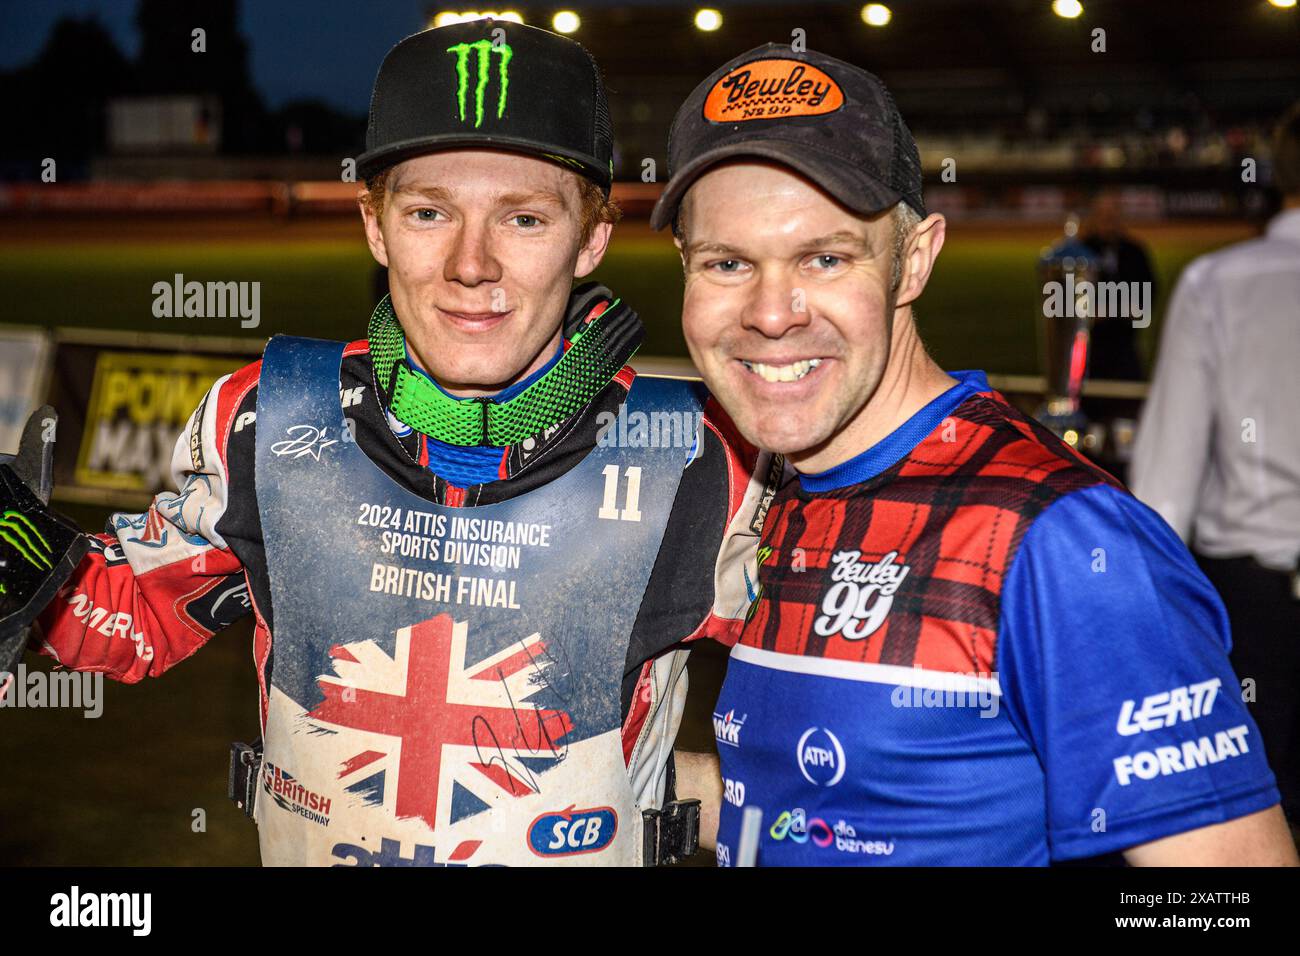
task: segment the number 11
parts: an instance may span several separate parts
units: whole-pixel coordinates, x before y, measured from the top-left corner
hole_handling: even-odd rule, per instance
[[[602,519],[641,522],[642,515],[639,509],[639,495],[642,469],[638,466],[629,466],[626,470],[627,483],[626,504],[620,511],[617,507],[617,496],[619,476],[619,469],[617,465],[611,464],[604,467],[603,472],[605,479],[603,501],[597,516]]]

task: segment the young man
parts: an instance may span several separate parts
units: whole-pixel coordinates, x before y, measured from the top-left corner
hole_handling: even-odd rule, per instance
[[[697,367],[747,439],[788,457],[799,477],[777,495],[762,532],[758,600],[732,657],[717,710],[723,796],[718,861],[737,863],[743,810],[761,810],[758,864],[1037,864],[1122,851],[1130,863],[1295,864],[1296,856],[1277,806],[1279,797],[1226,655],[1229,637],[1222,606],[1171,529],[1112,480],[1007,404],[978,372],[945,373],[924,352],[912,311],[944,242],[945,220],[924,211],[917,149],[888,92],[874,76],[831,57],[769,44],[730,61],[696,88],[676,116],[670,142],[671,180],[651,220],[658,229],[673,221],[686,275],[683,326]]]
[[[652,863],[690,848],[641,818],[672,798],[670,755],[686,692],[683,642],[704,636],[733,639],[747,602],[744,564],[755,542],[762,488],[749,486],[756,455],[730,436],[696,383],[639,378],[626,363],[644,335],[635,313],[599,286],[570,287],[599,264],[612,230],[610,126],[597,67],[579,44],[534,28],[483,20],[417,34],[393,47],[377,76],[361,172],[368,184],[360,199],[367,241],[393,290],[371,317],[368,338],[348,344],[276,337],[258,362],[215,383],[177,444],[173,467],[180,494],[160,494],[145,515],[118,515],[41,618],[44,651],[71,668],[99,670],[127,683],[162,674],[244,613],[253,612],[264,746],[254,806],[266,864],[404,865],[507,863]]]

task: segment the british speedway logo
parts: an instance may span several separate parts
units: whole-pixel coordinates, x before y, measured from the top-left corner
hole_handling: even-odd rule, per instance
[[[262,781],[263,789],[281,809],[327,827],[330,821],[331,799],[302,786],[295,777],[267,761],[263,765],[263,774]]]
[[[813,627],[815,633],[822,637],[842,636],[845,640],[862,640],[875,632],[884,622],[892,606],[894,595],[910,571],[909,565],[897,563],[898,551],[891,551],[875,563],[863,561],[860,550],[836,552],[831,559],[834,569],[831,575],[832,585],[824,595],[821,605],[822,614],[815,619]]]

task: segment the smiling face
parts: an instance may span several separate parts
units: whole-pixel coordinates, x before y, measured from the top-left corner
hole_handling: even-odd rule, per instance
[[[891,354],[895,300],[891,292],[893,220],[888,212],[867,220],[848,212],[805,179],[781,167],[751,161],[719,166],[702,176],[687,194],[685,233],[680,240],[686,277],[683,319],[685,337],[696,367],[747,439],[761,447],[790,456],[793,461],[826,459],[825,451],[842,437],[851,442],[852,425],[882,383]]]
[[[584,241],[578,175],[555,164],[525,155],[492,150],[449,150],[410,159],[390,170],[380,211],[360,202],[368,243],[376,260],[387,267],[392,301],[415,360],[450,393],[463,397],[492,394],[536,371],[555,354],[573,278],[588,275],[603,257],[612,226],[599,222]]]

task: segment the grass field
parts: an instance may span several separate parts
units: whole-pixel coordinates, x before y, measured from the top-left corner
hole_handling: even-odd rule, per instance
[[[0,793],[0,864],[254,865],[258,860],[255,828],[224,797],[229,741],[256,735],[257,695],[248,622],[215,637],[203,650],[157,681],[127,687],[106,682],[103,716],[92,721],[71,710],[0,710],[0,760],[9,770]],[[370,307],[371,261],[352,224],[240,230],[225,222],[181,229],[173,225],[122,226],[100,221],[79,230],[0,224],[0,322],[240,336],[262,339],[276,331],[339,338],[362,336]],[[955,225],[918,312],[923,333],[942,365],[1029,374],[1037,369],[1034,320],[1037,302],[1034,262],[1051,231]],[[599,276],[643,314],[649,331],[643,354],[685,355],[679,329],[680,267],[671,243],[632,224],[621,229]],[[237,320],[159,320],[151,316],[152,285],[177,273],[199,280],[261,280],[263,323],[258,329],[242,330]],[[1143,231],[1153,250],[1163,289],[1154,326],[1143,334],[1149,350],[1175,277],[1190,257],[1247,235],[1240,227],[1186,227]],[[715,647],[692,654],[692,693],[681,740],[689,749],[711,747],[709,719],[724,659]],[[108,509],[79,506],[66,509],[87,529],[100,530]],[[204,830],[194,829],[197,810],[204,810]]]
[[[356,225],[331,222],[327,228],[284,230],[261,227],[242,237],[228,228],[152,225],[66,232],[31,238],[11,224],[0,234],[1,322],[263,338],[279,332],[345,339],[362,336],[370,310],[373,264]],[[993,372],[1029,374],[1038,368],[1035,322],[1039,299],[1035,262],[1041,249],[1054,238],[1050,229],[953,225],[930,284],[916,308],[923,336],[942,365],[954,368],[980,367]],[[685,355],[680,329],[681,269],[675,250],[667,239],[633,223],[622,226],[596,276],[641,313],[648,331],[642,355]],[[243,330],[238,319],[159,319],[152,316],[153,285],[178,273],[198,281],[260,281],[262,324]],[[1137,231],[1151,246],[1161,284],[1155,321],[1142,335],[1142,348],[1151,351],[1174,279],[1192,257],[1248,234],[1236,226],[1188,226]]]

